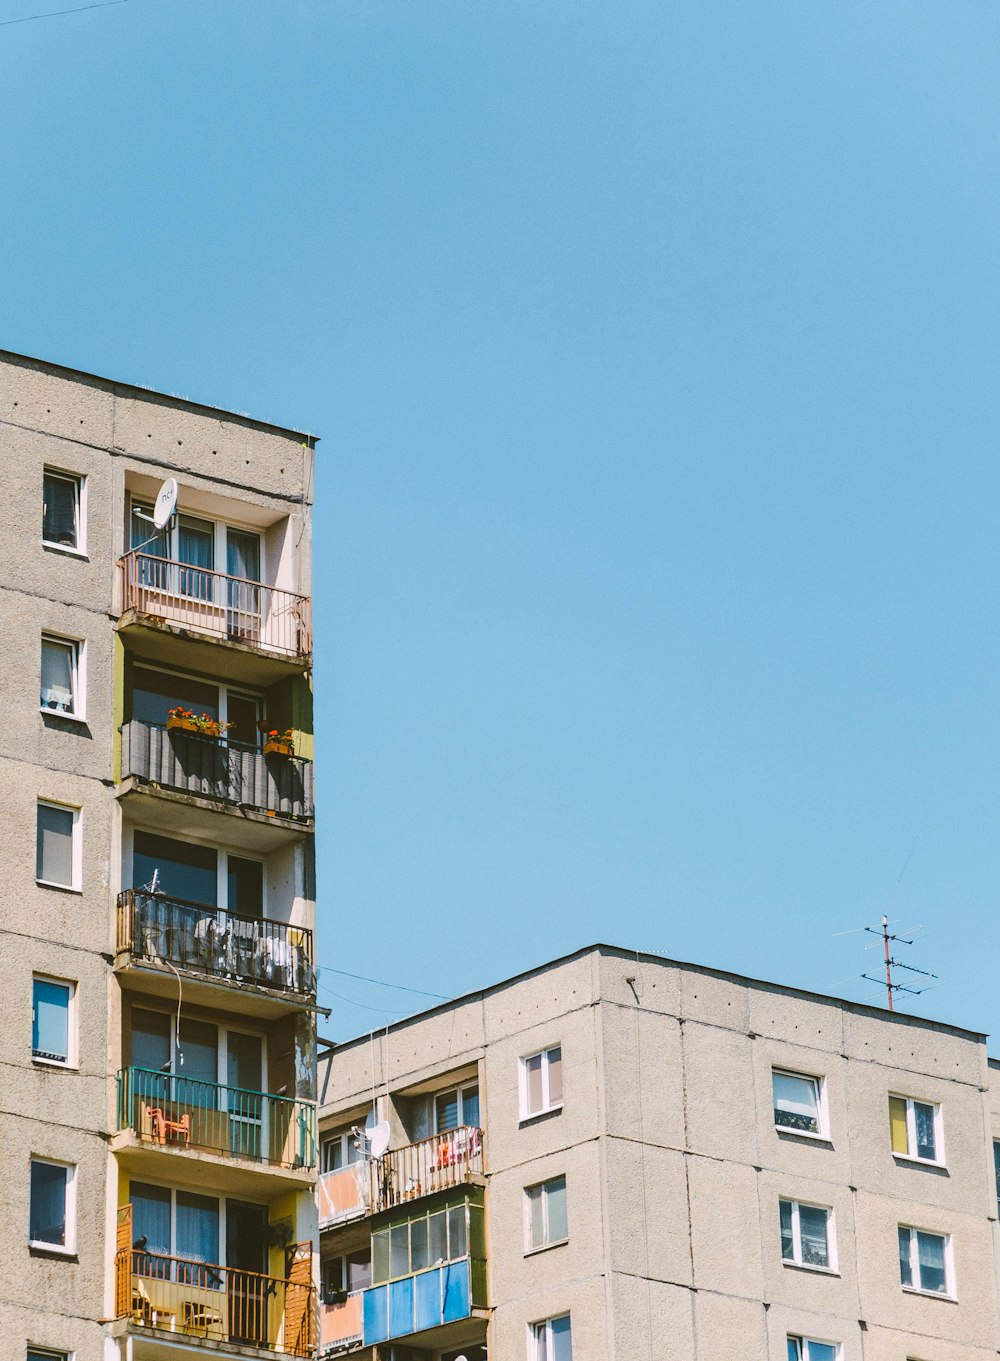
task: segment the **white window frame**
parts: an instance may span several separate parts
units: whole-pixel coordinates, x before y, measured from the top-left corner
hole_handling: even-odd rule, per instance
[[[223,1259],[226,1255],[227,1212],[227,1200],[231,1197],[224,1191],[217,1194],[210,1188],[191,1185],[168,1184],[140,1175],[133,1175],[131,1180],[169,1193],[170,1223],[170,1249],[166,1256],[177,1257],[177,1191],[199,1195],[216,1202],[219,1228],[219,1256]],[[206,1265],[225,1267],[226,1263],[222,1261]]]
[[[26,1345],[25,1353],[26,1357],[30,1354],[43,1358],[43,1361],[74,1361],[76,1353],[63,1350],[56,1350],[43,1346],[35,1344],[29,1341]]]
[[[523,1197],[525,1256],[530,1255],[568,1242],[568,1199],[566,1203],[567,1232],[562,1238],[550,1238],[548,1204],[550,1192],[549,1188],[556,1182],[563,1182],[564,1201],[567,1196],[567,1179],[564,1172],[542,1181],[525,1186]],[[532,1242],[532,1206],[530,1192],[541,1191],[543,1238],[537,1243]]]
[[[48,716],[74,720],[80,722],[86,721],[86,644],[85,640],[43,631],[41,635],[41,646],[47,643],[65,646],[71,649],[72,701],[72,708],[68,710],[50,707],[42,701],[41,690],[41,675],[39,681],[39,711]]]
[[[54,1059],[32,1053],[32,1061],[35,1065],[76,1069],[79,1065],[78,1050],[77,999],[78,981],[36,972],[32,973],[32,1004],[34,1008],[34,981],[49,983],[68,989],[67,1015],[67,1056],[65,1060]]]
[[[842,1344],[829,1340],[811,1338],[796,1334],[787,1334],[787,1341],[796,1344],[798,1361],[811,1361],[811,1350],[814,1345],[834,1349],[835,1357],[840,1361],[842,1354]]]
[[[438,1128],[438,1101],[443,1097],[447,1097],[453,1093],[456,1095],[459,1115],[458,1124],[455,1128],[461,1128],[467,1125],[465,1113],[466,1094],[475,1090],[478,1100],[480,1096],[478,1078],[457,1086],[444,1088],[430,1094],[431,1108],[431,1121],[434,1135],[453,1132],[451,1130],[443,1131]]]
[[[46,549],[55,552],[85,558],[87,554],[87,475],[48,465],[44,465],[42,491],[44,514],[44,478],[47,474],[76,484],[77,545],[73,547],[44,539],[44,523],[42,542]]]
[[[562,1068],[563,1060],[561,1041],[521,1057],[518,1066],[520,1123],[527,1122],[549,1113],[563,1110],[563,1099],[553,1102],[550,1096],[550,1080],[549,1073],[552,1054],[558,1051],[564,1091],[565,1076]],[[528,1110],[528,1081],[527,1064],[537,1058],[541,1058],[542,1106],[536,1110]]]
[[[37,846],[37,807],[42,806],[50,807],[70,812],[73,816],[71,838],[71,862],[72,882],[68,885],[38,878],[34,881],[39,885],[77,893],[82,892],[82,811],[80,807],[45,798],[37,798],[36,803],[36,848]]]
[[[68,1256],[76,1256],[76,1231],[77,1227],[76,1204],[77,1165],[63,1160],[32,1154],[29,1159],[31,1164],[38,1163],[62,1168],[70,1174],[66,1177],[64,1210],[65,1220],[65,1244],[55,1244],[42,1240],[31,1240],[30,1235],[30,1167],[29,1171],[29,1247],[41,1251]]]
[[[945,1166],[943,1121],[941,1104],[905,1095],[899,1092],[889,1092],[889,1099],[897,1099],[906,1103],[906,1133],[908,1150],[918,1148],[916,1125],[915,1105],[929,1107],[933,1113],[935,1149],[935,1157],[928,1159],[909,1151],[902,1153],[891,1149],[893,1158],[933,1166]]]
[[[566,1318],[571,1319],[570,1310],[558,1315],[554,1315],[528,1324],[528,1353],[529,1361],[551,1361],[552,1355],[551,1328],[552,1324]],[[570,1346],[572,1352],[572,1329],[570,1325]]]
[[[775,1110],[774,1079],[776,1075],[794,1078],[812,1083],[816,1089],[817,1131],[799,1129],[792,1126],[780,1124],[774,1119],[774,1128],[778,1133],[797,1137],[831,1143],[827,1101],[827,1086],[825,1076],[803,1072],[790,1068],[771,1065],[771,1098],[772,1118]]]
[[[794,1198],[782,1196],[779,1199],[779,1246],[780,1244],[780,1205],[786,1204],[791,1206],[792,1231],[792,1257],[786,1258],[782,1252],[783,1265],[826,1274],[837,1274],[838,1266],[836,1248],[835,1217],[833,1207],[811,1202],[802,1202]],[[824,1211],[826,1216],[826,1229],[827,1265],[805,1262],[802,1255],[800,1219],[800,1206]]]
[[[135,823],[123,828],[123,864],[127,864],[127,871],[123,871],[134,889],[142,887],[133,883],[135,876],[133,846],[134,831],[140,831],[216,851],[216,903],[214,910],[236,913],[236,906],[229,903],[229,886],[228,867],[230,855],[236,858],[261,864],[263,868],[262,881],[262,919],[277,920],[269,910],[268,869],[268,859],[253,848],[245,849],[221,845],[217,840],[211,841],[189,835],[174,835],[169,828],[165,829],[148,824]],[[294,927],[298,923],[286,922],[290,926]]]
[[[319,1137],[320,1147],[320,1174],[340,1173],[364,1160],[365,1156],[363,1145],[365,1141],[359,1139],[353,1132],[353,1125],[321,1133]],[[337,1144],[341,1148],[342,1162],[340,1168],[326,1167],[326,1149]],[[358,1148],[359,1142],[363,1146]]]
[[[918,1284],[904,1284],[901,1279],[901,1289],[906,1293],[914,1293],[930,1298],[956,1300],[956,1296],[952,1240],[952,1234],[903,1223],[898,1225],[898,1231],[907,1231],[909,1235],[909,1264],[911,1277],[914,1282],[919,1280],[919,1259],[917,1233],[922,1233],[942,1240],[944,1247],[945,1289],[941,1291],[926,1288]]]
[[[133,518],[150,529],[150,539],[165,532],[168,552],[165,562],[183,567],[178,558],[180,523],[182,517],[213,527],[213,568],[190,567],[191,571],[202,571],[214,577],[230,575],[218,564],[227,562],[228,548],[228,531],[251,535],[258,539],[260,548],[260,566],[261,580],[252,584],[265,588],[269,585],[266,580],[266,530],[258,524],[245,524],[177,506],[165,531],[159,531],[146,519],[140,519],[136,512],[152,518],[155,503],[133,495],[130,499],[127,539],[131,545]],[[126,550],[130,552],[148,552],[148,542],[144,548]],[[214,599],[205,603],[217,604],[221,603]]]

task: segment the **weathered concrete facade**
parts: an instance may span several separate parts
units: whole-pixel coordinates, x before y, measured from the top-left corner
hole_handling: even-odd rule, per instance
[[[9,716],[0,735],[0,801],[7,827],[0,952],[6,999],[0,1042],[0,1184],[5,1186],[0,1297],[0,1356],[23,1359],[29,1346],[82,1361],[171,1361],[201,1347],[218,1355],[266,1354],[286,1346],[271,1302],[238,1330],[234,1302],[250,1276],[227,1272],[227,1205],[262,1207],[261,1271],[284,1284],[291,1244],[313,1241],[315,1158],[308,1145],[314,1116],[313,816],[258,808],[220,781],[192,796],[173,775],[141,778],[122,768],[121,725],[150,685],[176,697],[138,726],[160,735],[182,767],[196,756],[228,768],[238,752],[235,738],[167,731],[167,705],[194,693],[217,705],[294,732],[294,756],[254,756],[282,774],[312,752],[309,611],[314,440],[309,435],[0,351],[0,460],[6,484],[0,507],[0,599],[8,644],[0,653],[0,678]],[[169,858],[171,845],[216,868],[217,886],[194,902],[173,900],[166,861],[155,892],[145,893],[133,851],[139,834]],[[35,878],[39,799],[74,813],[75,870],[68,885]],[[169,1195],[171,1238],[139,1257],[123,1223],[135,1183]],[[28,1242],[44,1214],[29,1177],[33,1159],[66,1165],[72,1183],[63,1201],[63,1242]],[[163,1262],[186,1255],[176,1207],[182,1203],[204,1219],[216,1203],[217,1280]],[[43,634],[76,657],[72,714],[48,699],[40,673]],[[76,496],[76,542],[43,541],[43,505],[53,475]],[[39,988],[50,980],[66,1016],[67,1054],[39,1055]],[[142,516],[167,478],[179,481],[177,512],[144,560],[141,540],[158,532]],[[150,1028],[163,1033],[166,1059],[137,1095],[135,1058]],[[237,1073],[261,1074],[236,1115]],[[184,1044],[202,1085],[176,1081]],[[207,544],[192,573],[182,534]],[[293,1119],[302,1135],[290,1153],[278,1134]],[[270,624],[280,609],[294,616],[279,637]],[[250,567],[235,572],[236,544]],[[238,875],[252,886],[235,901]],[[308,1302],[297,1285],[286,1299]]]
[[[392,1127],[388,1158],[403,1166],[413,1098],[477,1081],[484,1154],[488,1295],[485,1308],[440,1330],[395,1337],[419,1357],[560,1358],[564,1340],[536,1342],[533,1324],[570,1315],[573,1356],[579,1361],[674,1358],[678,1361],[787,1361],[791,1348],[842,1361],[980,1361],[1000,1351],[995,1245],[997,1206],[992,1137],[1000,1137],[1000,1107],[982,1036],[944,1025],[599,945],[336,1049],[320,1062],[321,1134],[364,1122],[375,1090],[378,1115]],[[388,1218],[375,1187],[365,1213],[343,1214],[324,1193],[330,1172],[320,1178],[321,1253],[326,1260],[354,1251]],[[786,1260],[780,1222],[780,1201],[824,1209],[829,1259],[824,1267]],[[565,1176],[566,1239],[533,1252],[526,1228],[526,1189]],[[822,1097],[820,1134],[776,1125],[774,1073],[810,1076]],[[563,1096],[559,1108],[525,1118],[522,1059],[560,1048]],[[915,1101],[936,1129],[935,1157],[919,1159],[892,1151],[889,1096]],[[949,1266],[944,1286],[921,1266],[917,1288],[903,1288],[899,1226],[924,1232],[931,1251],[945,1243]],[[323,1307],[328,1354],[385,1355],[360,1340],[338,1347],[336,1311],[347,1309],[342,1294]],[[409,1174],[409,1212],[434,1199],[432,1179]]]

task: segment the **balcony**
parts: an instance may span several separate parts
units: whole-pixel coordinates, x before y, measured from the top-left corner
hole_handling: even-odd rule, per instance
[[[310,1280],[281,1279],[230,1267],[155,1254],[126,1247],[117,1251],[115,1270],[116,1314],[126,1320],[132,1336],[162,1337],[166,1342],[187,1344],[204,1342],[217,1351],[222,1343],[299,1357],[313,1356],[319,1331],[315,1290]]]
[[[476,1312],[486,1308],[485,1263],[467,1258],[426,1269],[399,1280],[366,1289],[363,1293],[363,1343],[367,1346],[404,1338],[446,1345],[447,1334],[434,1333],[446,1325],[482,1316]]]
[[[481,1183],[484,1173],[482,1130],[477,1127],[463,1126],[388,1152],[372,1165],[374,1181],[372,1192],[373,1208],[377,1211],[390,1209],[420,1197],[471,1183]]]
[[[276,1168],[309,1170],[316,1166],[316,1112],[313,1103],[130,1066],[117,1074],[117,1130],[131,1132],[141,1144],[155,1151],[182,1153],[197,1149],[227,1159],[241,1159]]]
[[[299,666],[308,665],[312,650],[310,598],[265,584],[152,555],[133,551],[119,559],[122,611],[119,629],[140,628],[168,631],[185,638],[203,639],[248,653],[290,660]]]
[[[277,819],[301,825],[301,830],[309,830],[314,813],[313,766],[309,760],[277,754],[266,755],[249,745],[206,738],[156,724],[133,720],[122,725],[121,778],[126,787],[119,792],[127,796],[132,790],[148,792],[150,787],[181,797],[183,803],[197,802],[211,811],[238,812],[245,818],[249,815],[260,829]]]
[[[315,993],[312,932],[306,928],[266,919],[247,918],[221,909],[130,888],[118,895],[116,921],[116,966],[145,964],[172,974],[175,969],[230,985],[255,985],[261,989],[308,998]]]
[[[320,1309],[319,1356],[346,1350],[363,1342],[363,1291],[354,1291],[322,1304]]]
[[[363,1160],[338,1170],[321,1174],[317,1182],[317,1194],[319,1225],[321,1231],[361,1217],[370,1212],[372,1205],[373,1176],[370,1163]]]

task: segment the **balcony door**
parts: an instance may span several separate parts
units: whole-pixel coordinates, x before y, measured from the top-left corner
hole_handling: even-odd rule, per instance
[[[227,633],[230,638],[254,642],[261,637],[261,556],[259,535],[227,526],[226,533],[227,585]]]
[[[227,1084],[226,1101],[228,1113],[230,1150],[233,1154],[259,1160],[264,1157],[268,1148],[265,1103],[261,1095],[263,1088],[263,1046],[261,1036],[230,1030],[227,1036]]]
[[[270,1342],[269,1309],[271,1303],[266,1276],[267,1266],[267,1208],[229,1198],[226,1203],[226,1256],[229,1304],[229,1329],[230,1341],[252,1346],[265,1346]],[[285,1301],[279,1299],[274,1307],[281,1310]]]

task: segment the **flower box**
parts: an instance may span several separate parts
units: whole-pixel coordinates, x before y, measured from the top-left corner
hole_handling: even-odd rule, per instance
[[[292,743],[269,739],[265,741],[263,749],[264,754],[278,754],[286,756],[290,756],[294,755],[294,748]]]
[[[166,726],[168,730],[178,730],[190,732],[198,732],[198,726],[193,720],[168,716]]]

